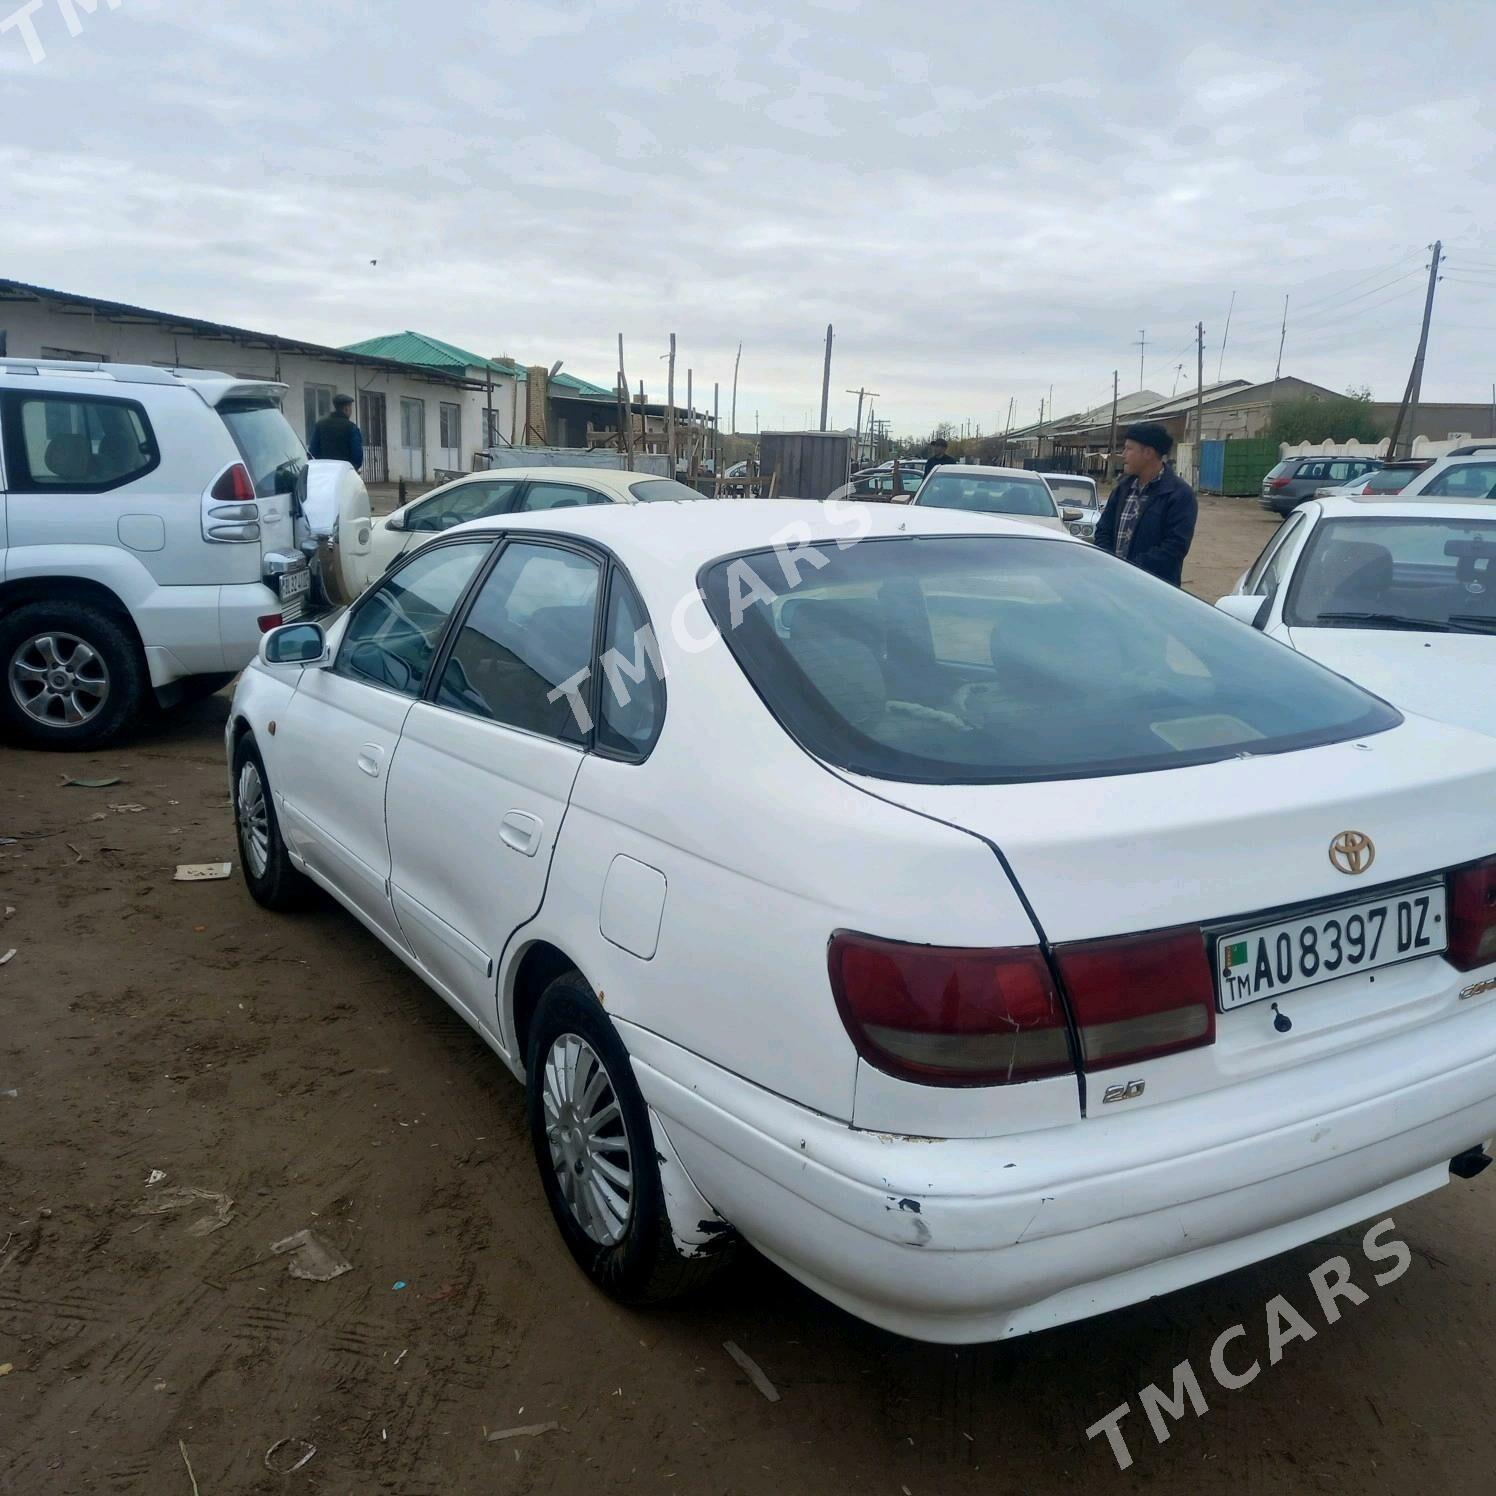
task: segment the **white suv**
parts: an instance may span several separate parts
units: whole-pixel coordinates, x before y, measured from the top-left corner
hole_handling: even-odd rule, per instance
[[[1413,478],[1400,492],[1402,499],[1416,497],[1466,499],[1496,498],[1496,442],[1479,442],[1454,449]]]
[[[302,615],[312,576],[295,534],[296,488],[308,463],[304,446],[279,409],[285,386],[209,372],[10,358],[0,360],[0,727],[10,737],[39,747],[92,748],[118,737],[150,703],[166,706],[219,689],[255,655],[261,632]]]

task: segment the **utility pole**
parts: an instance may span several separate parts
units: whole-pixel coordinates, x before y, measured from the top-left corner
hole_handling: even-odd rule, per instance
[[[1105,475],[1109,482],[1112,474],[1116,443],[1118,416],[1119,386],[1119,371],[1114,371],[1114,386],[1108,450]]]
[[[688,367],[687,374],[688,440],[688,452],[689,474],[693,479],[696,475],[698,463],[697,462],[696,422],[694,409],[693,370]]]
[[[1016,397],[1010,394],[1010,398],[1003,438],[1003,458],[1005,464],[1008,456],[1008,446],[1015,410]]]
[[[720,407],[719,391],[720,387],[719,382],[714,382],[713,427],[713,480],[721,476],[721,449],[719,419]]]
[[[671,333],[669,337],[668,371],[667,380],[667,447],[669,454],[669,476],[674,479],[676,471],[675,374],[676,352],[676,334]]]
[[[1229,328],[1236,294],[1233,290],[1228,311],[1218,364],[1217,381],[1221,381],[1226,344],[1229,337]]]
[[[1404,397],[1389,440],[1387,456],[1389,460],[1395,458],[1405,424],[1411,430],[1416,418],[1435,291],[1442,252],[1442,241],[1436,241],[1433,246],[1425,304],[1419,340]],[[1408,443],[1410,453],[1413,439],[1410,435]]]
[[[1197,324],[1197,391],[1194,454],[1195,485],[1198,489],[1200,483],[1203,461],[1203,321]]]
[[[1281,368],[1283,351],[1286,338],[1286,325],[1289,297],[1285,293],[1283,315],[1280,336],[1280,344],[1275,372],[1274,385],[1281,379]]]
[[[731,402],[730,423],[732,434],[736,435],[736,403],[739,368],[741,359],[742,345],[740,340],[735,358]]]
[[[858,398],[856,425],[856,437],[854,447],[858,462],[862,456],[862,412],[865,397],[873,399],[881,397],[878,392],[867,391],[863,387],[856,390],[845,390],[849,394],[856,394]]]
[[[820,430],[824,432],[828,429],[829,386],[833,339],[833,326],[829,323],[826,333],[820,420]]]
[[[1140,339],[1135,342],[1134,346],[1140,346],[1140,365],[1139,392],[1144,388],[1144,379],[1146,340],[1146,330],[1142,329],[1140,333]]]

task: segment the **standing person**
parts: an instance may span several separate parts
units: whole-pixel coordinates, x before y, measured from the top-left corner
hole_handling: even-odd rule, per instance
[[[1124,475],[1108,499],[1094,536],[1095,545],[1175,586],[1181,585],[1183,562],[1191,546],[1198,516],[1198,504],[1193,490],[1164,462],[1173,447],[1173,439],[1163,426],[1155,423],[1140,423],[1125,430],[1122,463]]]
[[[332,459],[346,461],[357,471],[361,468],[364,457],[363,439],[360,429],[351,416],[353,401],[350,396],[341,393],[334,396],[332,412],[319,420],[314,427],[308,449],[310,457],[314,459]]]
[[[925,466],[925,474],[926,478],[939,465],[956,462],[958,459],[950,455],[948,443],[945,438],[935,437],[928,446]]]

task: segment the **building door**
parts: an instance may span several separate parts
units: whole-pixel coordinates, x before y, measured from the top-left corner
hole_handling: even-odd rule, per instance
[[[425,482],[426,478],[425,451],[426,442],[425,421],[425,403],[422,399],[401,398],[401,443],[403,458],[404,475],[413,480]]]
[[[441,468],[453,471],[462,471],[461,432],[461,408],[458,404],[442,402],[439,406],[439,464]]]
[[[382,392],[361,391],[359,397],[359,424],[364,441],[365,457],[362,475],[366,482],[388,482],[388,464],[385,396]]]

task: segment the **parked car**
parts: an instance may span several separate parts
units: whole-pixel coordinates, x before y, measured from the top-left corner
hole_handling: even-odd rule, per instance
[[[1097,480],[1088,476],[1072,474],[1046,473],[1043,476],[1061,510],[1079,510],[1077,518],[1066,518],[1067,527],[1072,534],[1087,540],[1093,539],[1105,501],[1099,496]]]
[[[1400,493],[1407,498],[1496,499],[1496,447],[1476,444],[1455,451],[1435,461],[1407,483]]]
[[[1347,483],[1380,467],[1381,461],[1377,458],[1317,455],[1285,458],[1273,467],[1263,479],[1261,494],[1263,507],[1282,515],[1290,513],[1299,503],[1314,496],[1318,489]]]
[[[166,706],[219,689],[254,656],[262,631],[301,615],[312,577],[295,532],[294,494],[307,462],[305,448],[278,408],[286,386],[216,373],[141,366],[0,358],[0,730],[30,746],[66,749],[97,748],[122,735],[150,705]]]
[[[920,506],[1020,518],[1038,526],[1065,531],[1067,524],[1078,521],[1081,511],[1072,509],[1064,518],[1043,476],[1029,470],[994,466],[948,465],[937,467],[923,481],[910,503]]]
[[[1385,463],[1380,467],[1340,485],[1320,489],[1315,493],[1316,498],[1364,495],[1392,495],[1400,492],[1419,474],[1431,465],[1432,459],[1402,459]]]
[[[937,508],[751,501],[730,504],[612,505],[471,521],[410,554],[335,623],[278,629],[239,683],[225,737],[244,876],[255,899],[274,909],[327,889],[465,1018],[523,1083],[534,1158],[560,1235],[592,1282],[634,1304],[678,1294],[724,1263],[737,1236],[852,1313],[905,1335],[957,1343],[1017,1335],[1143,1300],[1317,1238],[1480,1169],[1496,1110],[1496,741],[1399,711],[1131,566],[1027,522]]]
[[[387,570],[401,555],[426,543],[431,537],[466,521],[510,513],[546,511],[612,503],[652,502],[703,498],[701,492],[677,481],[632,471],[588,468],[538,467],[504,469],[470,474],[435,489],[373,523],[364,586]]]
[[[885,502],[908,502],[919,490],[924,480],[924,464],[920,463],[899,464],[896,480],[894,469],[878,470],[863,474],[860,478],[854,476],[851,498]]]
[[[1496,547],[1496,509],[1483,499],[1454,500],[1371,495],[1311,501],[1300,506],[1218,607],[1408,710],[1496,734]]]

